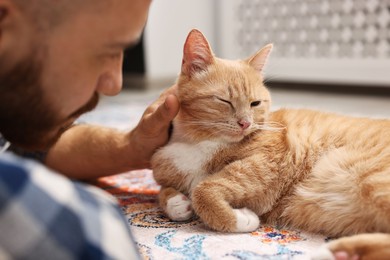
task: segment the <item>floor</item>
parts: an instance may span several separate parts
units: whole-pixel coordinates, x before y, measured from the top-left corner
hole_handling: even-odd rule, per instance
[[[274,88],[270,89],[272,98],[272,109],[275,110],[282,107],[289,108],[307,108],[340,113],[355,116],[359,116],[379,118],[390,118],[390,95],[375,95],[371,94],[363,95],[361,93],[355,94],[351,90],[351,93],[336,93],[321,91],[313,91],[292,89],[294,90]],[[141,116],[143,108],[157,98],[161,90],[153,90],[145,91],[139,90],[135,91],[127,90],[123,90],[122,93],[115,97],[106,97],[102,98],[101,103],[98,108],[99,109],[115,104],[126,104],[136,106],[139,110],[139,116]]]
[[[271,95],[273,98],[273,104],[275,108],[280,107],[309,108],[346,114],[356,116],[360,116],[380,118],[390,118],[390,95],[376,95],[370,94],[364,95],[360,94],[354,94],[352,90],[351,93],[339,93],[320,91],[294,90],[276,89],[271,90]]]

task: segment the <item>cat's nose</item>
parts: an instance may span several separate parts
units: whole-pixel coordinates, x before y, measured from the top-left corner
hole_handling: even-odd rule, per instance
[[[248,129],[251,124],[248,120],[242,119],[236,122],[238,123],[238,124],[241,128],[243,130]]]

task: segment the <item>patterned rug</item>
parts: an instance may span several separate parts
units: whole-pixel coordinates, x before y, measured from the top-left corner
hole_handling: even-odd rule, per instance
[[[145,259],[231,259],[309,259],[312,252],[325,242],[326,237],[291,229],[283,229],[273,226],[261,226],[255,232],[243,234],[231,234],[215,232],[206,228],[199,219],[195,218],[184,222],[172,222],[166,217],[157,204],[157,195],[160,188],[154,180],[151,170],[141,170],[98,179],[95,184],[113,195],[117,198],[135,239],[141,255]],[[129,129],[137,123],[147,104],[154,100],[156,95],[130,95],[126,97],[110,100],[103,100],[103,104],[95,111],[83,117],[81,121],[109,126],[124,129]]]
[[[193,219],[183,222],[172,222],[166,217],[157,204],[157,195],[160,187],[154,182],[151,170],[141,170],[99,179],[95,184],[114,195],[118,200],[123,212],[126,217],[142,257],[146,259],[242,259],[309,259],[310,254],[326,241],[324,237],[290,229],[280,229],[274,226],[262,226],[254,232],[245,234],[229,234],[210,231],[197,219]]]

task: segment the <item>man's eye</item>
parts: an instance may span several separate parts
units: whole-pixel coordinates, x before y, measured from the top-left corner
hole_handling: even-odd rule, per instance
[[[259,106],[261,103],[261,101],[253,101],[255,102],[251,102],[250,106],[253,107]]]
[[[106,57],[110,59],[120,59],[122,57],[123,53],[124,52],[114,52],[116,53],[111,53],[107,54],[107,55]]]
[[[114,59],[120,58],[121,57],[121,53],[117,53],[115,54],[111,54],[110,57]]]

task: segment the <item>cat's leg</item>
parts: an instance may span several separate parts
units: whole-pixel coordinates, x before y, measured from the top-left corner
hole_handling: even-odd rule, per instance
[[[166,188],[162,188],[159,194],[159,204],[160,206],[171,220],[178,221],[184,221],[189,219],[193,216],[193,212],[190,199],[182,193],[171,187]]]
[[[159,183],[162,187],[159,194],[159,205],[171,220],[178,221],[184,221],[190,219],[193,215],[193,211],[191,206],[191,202],[186,195],[178,190],[186,190],[184,185],[187,181],[186,180],[186,175],[180,172],[174,164],[173,164],[171,159],[165,156],[163,149],[156,152],[152,159],[153,176],[157,183]]]
[[[361,233],[376,232],[390,233],[390,169],[386,164],[385,156],[390,156],[385,152],[378,152],[371,154],[367,151],[360,151],[343,147],[331,151],[323,156],[315,166],[310,177],[298,186],[294,197],[290,199],[290,204],[283,213],[284,219],[287,224],[313,232],[320,232],[336,237]],[[375,234],[364,234],[338,239],[326,244],[320,254],[314,259],[350,259],[354,258],[365,259],[390,259],[390,235],[377,233]]]
[[[256,230],[260,223],[259,216],[259,208],[266,211],[270,209],[275,200],[272,189],[265,188],[270,187],[276,181],[272,178],[277,175],[261,174],[264,173],[259,167],[261,160],[257,158],[248,158],[244,160],[233,162],[220,171],[210,176],[200,183],[193,191],[191,195],[192,204],[196,214],[200,217],[205,224],[214,230],[228,232],[250,232]]]
[[[346,148],[337,148],[323,155],[313,169],[311,175],[305,180],[298,184],[293,196],[289,198],[289,203],[282,214],[282,220],[284,224],[312,232],[320,232],[328,236],[337,237],[361,233],[374,232],[390,233],[390,169],[385,166],[381,166],[381,157],[372,155],[364,151],[350,150]]]
[[[312,255],[312,259],[317,260],[349,259],[379,260],[386,260],[390,259],[390,234],[372,233],[374,234],[362,234],[338,239],[325,244],[322,248]]]
[[[229,203],[229,198],[225,196],[225,193],[230,191],[231,185],[224,185],[224,182],[212,181],[203,181],[198,187],[196,187],[192,194],[193,206],[196,213],[208,227],[214,230],[226,232],[250,232],[256,230],[260,224],[259,217],[251,210],[245,207],[232,208],[232,207]],[[236,196],[233,193],[232,196]]]
[[[254,212],[247,208],[242,206],[237,206],[237,208],[233,208],[230,204],[232,197],[236,197],[241,194],[233,194],[236,187],[232,184],[228,184],[224,181],[206,180],[201,183],[198,187],[196,187],[192,194],[193,206],[196,213],[208,227],[218,231],[231,232],[250,232],[256,230],[260,223],[259,218]],[[231,197],[226,196],[228,192],[232,192]]]

